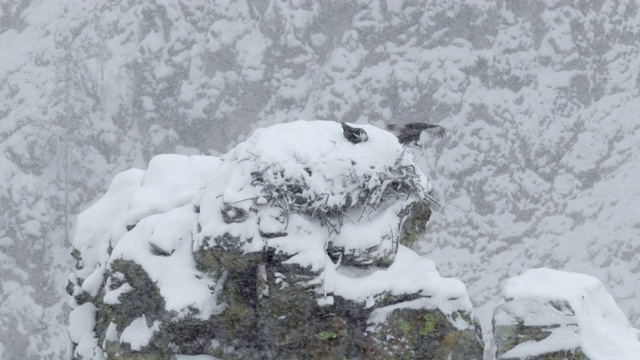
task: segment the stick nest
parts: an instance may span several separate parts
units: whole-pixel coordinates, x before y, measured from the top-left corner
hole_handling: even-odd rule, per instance
[[[261,196],[268,205],[280,208],[282,214],[288,221],[289,214],[301,214],[319,219],[322,225],[328,228],[329,233],[338,233],[348,213],[353,214],[352,209],[362,209],[358,219],[347,218],[351,221],[358,221],[374,212],[380,205],[390,200],[407,199],[411,197],[432,207],[438,203],[429,195],[430,189],[429,180],[412,165],[396,165],[380,171],[372,171],[360,175],[354,170],[337,178],[326,178],[323,174],[315,173],[308,167],[300,166],[304,170],[296,174],[286,173],[285,169],[277,164],[271,164],[251,173],[251,184],[258,189]]]

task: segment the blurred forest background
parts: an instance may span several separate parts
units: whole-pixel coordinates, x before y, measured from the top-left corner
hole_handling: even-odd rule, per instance
[[[640,156],[636,153],[640,142],[640,8],[636,0],[562,1],[436,1],[395,0],[325,1],[283,0],[86,1],[0,0],[0,331],[0,359],[58,359],[71,357],[72,349],[66,332],[68,309],[65,287],[71,267],[70,244],[76,215],[103,194],[116,173],[132,167],[145,168],[150,158],[161,153],[220,155],[258,127],[300,119],[328,119],[383,126],[385,122],[429,121],[447,127],[449,136],[412,150],[430,177],[445,207],[434,215],[416,251],[436,261],[443,275],[463,279],[485,325],[503,280],[533,266],[583,272],[601,278],[635,326],[640,325],[640,254],[640,204]]]

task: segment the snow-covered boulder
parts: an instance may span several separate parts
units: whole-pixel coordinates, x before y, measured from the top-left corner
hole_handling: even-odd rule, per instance
[[[494,311],[493,325],[498,359],[548,359],[635,360],[640,357],[640,348],[639,331],[631,327],[625,316],[608,293],[600,280],[586,275],[547,269],[533,269],[508,280],[503,290],[501,302]]]
[[[223,358],[266,359],[331,358],[360,358],[481,359],[482,348],[466,287],[458,280],[441,278],[432,261],[422,258],[407,247],[425,230],[425,224],[431,214],[430,180],[416,168],[411,157],[392,134],[372,126],[361,126],[369,133],[369,141],[355,145],[344,139],[339,123],[322,121],[300,121],[263,128],[221,158],[196,156],[165,155],[154,158],[146,171],[130,170],[117,176],[105,196],[80,216],[74,246],[78,263],[67,290],[75,297],[71,317],[71,334],[78,358],[98,358],[144,354],[145,358],[167,358],[175,354],[205,354]]]

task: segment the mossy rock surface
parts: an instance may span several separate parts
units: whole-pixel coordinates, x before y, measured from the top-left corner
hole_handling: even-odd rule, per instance
[[[544,344],[547,339],[554,331],[569,327],[571,332],[578,336],[579,327],[575,320],[575,311],[567,301],[540,301],[528,299],[520,300],[508,299],[497,306],[494,312],[493,329],[496,346],[496,357],[499,359],[510,351],[522,344],[527,343],[527,345],[539,343]],[[547,353],[527,356],[527,360],[589,360],[580,347],[569,349],[552,350]],[[545,319],[562,320],[562,324],[551,321],[542,325],[531,325],[526,322],[523,315],[523,308]],[[541,348],[549,349],[549,343]],[[557,317],[560,313],[563,317]]]
[[[405,208],[399,215],[401,219],[400,233],[398,237],[399,244],[412,248],[419,236],[425,233],[426,229],[426,225],[430,218],[432,213],[431,208],[422,202],[414,202]]]
[[[559,326],[526,326],[521,323],[520,324],[505,326],[507,325],[494,326],[494,333],[497,348],[496,353],[498,358],[520,344],[527,342],[538,342],[545,339],[550,335],[552,330]],[[583,352],[581,348],[575,348],[573,349],[561,350],[534,356],[527,357],[527,360],[590,360]]]
[[[197,355],[208,354],[224,360],[239,359],[436,359],[468,360],[482,359],[482,343],[474,332],[478,327],[468,313],[455,313],[469,325],[467,330],[455,329],[452,319],[438,310],[400,308],[390,313],[386,322],[373,329],[369,322],[372,313],[378,309],[418,301],[424,297],[419,293],[395,295],[385,292],[376,297],[374,306],[368,307],[362,302],[349,300],[330,294],[320,294],[316,280],[321,273],[288,261],[289,257],[270,252],[241,255],[235,249],[221,246],[197,251],[194,255],[199,271],[217,277],[222,286],[217,294],[219,302],[226,304],[223,311],[207,320],[198,320],[196,310],[191,315],[181,316],[167,311],[158,288],[141,266],[132,261],[118,260],[113,262],[106,276],[113,277],[112,288],[127,283],[134,289],[119,296],[120,304],[98,303],[96,332],[107,354],[126,359],[168,359],[177,354]],[[117,339],[131,322],[144,314],[148,322],[161,321],[160,329],[154,333],[148,345],[139,351],[131,350],[128,344],[105,340],[107,329],[112,322],[115,326]],[[318,305],[328,299],[332,299],[326,306]],[[105,296],[103,290],[96,298]]]
[[[450,359],[481,360],[483,356],[483,346],[481,340],[476,335],[474,329],[477,324],[469,324],[469,329],[465,330],[456,329],[442,312],[438,310],[400,308],[389,313],[385,322],[369,328],[367,332],[367,359],[426,359],[443,360]]]

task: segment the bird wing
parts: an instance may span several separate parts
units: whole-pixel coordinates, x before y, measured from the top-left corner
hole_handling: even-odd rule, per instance
[[[402,128],[397,136],[400,143],[404,145],[405,145],[409,143],[418,141],[420,134],[423,130],[413,128],[405,127],[403,128]]]
[[[446,129],[438,125],[431,125],[431,126],[427,128],[426,127],[424,131],[431,135],[439,137],[443,137],[446,133]],[[425,125],[429,125],[431,124],[427,124]]]

